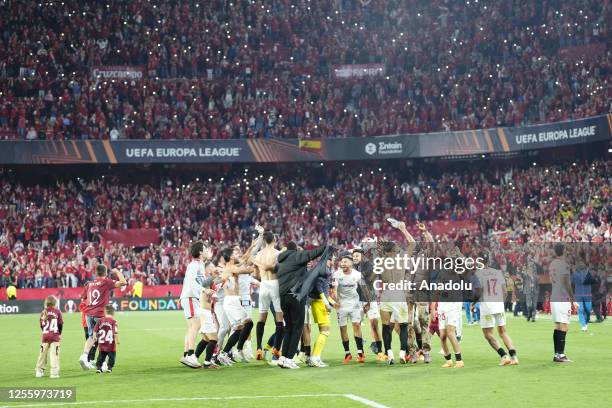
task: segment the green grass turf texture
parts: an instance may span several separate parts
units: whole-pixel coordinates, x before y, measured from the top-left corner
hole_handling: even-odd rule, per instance
[[[588,333],[582,333],[574,317],[567,338],[566,353],[576,362],[562,365],[552,363],[552,339],[553,325],[548,315],[533,323],[527,323],[523,318],[508,316],[508,329],[520,357],[520,366],[498,367],[498,355],[486,343],[479,326],[463,326],[462,352],[466,367],[462,369],[442,369],[443,357],[439,355],[440,342],[436,335],[432,340],[433,364],[401,365],[390,366],[378,361],[368,352],[366,364],[341,364],[343,353],[338,327],[335,323],[322,358],[331,366],[324,369],[303,367],[298,370],[283,370],[260,361],[240,364],[214,371],[189,369],[178,362],[182,354],[185,323],[182,312],[124,312],[116,314],[120,332],[116,366],[112,375],[81,371],[78,358],[82,351],[84,336],[79,314],[64,314],[65,324],[61,347],[61,379],[34,378],[34,369],[40,338],[37,315],[0,316],[0,387],[73,386],[77,388],[77,401],[124,400],[140,399],[314,394],[353,394],[389,407],[574,407],[600,406],[609,396],[612,365],[609,357],[612,344],[612,325],[609,320],[601,324],[590,324]],[[280,399],[203,400],[123,402],[99,406],[160,407],[299,407],[303,406],[364,407],[362,403],[342,397],[293,397]],[[274,331],[270,315],[264,339]],[[399,350],[399,340],[394,333],[393,345],[397,357]],[[318,330],[313,326],[313,343]],[[351,337],[351,349],[355,352],[354,342]],[[364,333],[370,333],[364,324]],[[1,401],[0,406],[11,405]]]

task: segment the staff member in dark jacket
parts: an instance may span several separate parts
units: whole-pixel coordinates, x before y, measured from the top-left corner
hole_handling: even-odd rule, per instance
[[[321,255],[325,252],[326,247],[322,246],[312,250],[298,250],[297,245],[293,242],[287,243],[287,249],[278,255],[277,272],[279,284],[279,292],[281,300],[281,306],[285,323],[281,357],[278,365],[282,368],[299,368],[293,361],[294,354],[297,349],[303,328],[305,317],[305,307],[306,297],[302,297],[298,298],[303,283],[307,276],[307,264]]]

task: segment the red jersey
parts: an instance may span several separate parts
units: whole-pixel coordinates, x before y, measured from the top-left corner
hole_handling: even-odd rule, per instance
[[[59,342],[61,339],[61,334],[63,326],[63,319],[62,314],[60,310],[54,307],[48,307],[41,313],[40,318],[40,327],[42,331],[42,343],[48,343]],[[46,320],[44,316],[46,311]]]
[[[112,291],[115,287],[115,281],[107,277],[99,277],[94,280],[89,282],[85,288],[85,297],[87,304],[84,309],[85,315],[93,317],[104,317],[105,315],[104,309],[108,305]]]
[[[116,352],[116,336],[118,332],[118,328],[116,320],[112,317],[104,317],[99,320],[94,328],[94,332],[97,336],[98,348],[100,351],[107,352]]]

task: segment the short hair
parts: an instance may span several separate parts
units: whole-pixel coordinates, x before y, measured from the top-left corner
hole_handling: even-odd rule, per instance
[[[222,250],[219,255],[223,258],[225,262],[229,262],[231,258],[233,251],[233,246],[229,247],[227,247]]]
[[[103,264],[98,264],[96,268],[96,275],[100,277],[106,276],[107,274],[107,267]]]
[[[113,315],[115,314],[115,310],[113,306],[112,305],[108,305],[106,306],[105,307],[105,313],[109,315]]]
[[[203,241],[199,240],[198,240],[191,245],[190,250],[191,256],[194,258],[199,258],[200,254],[204,251],[204,245]]]
[[[294,241],[291,241],[287,243],[286,248],[288,250],[297,250],[298,246],[297,245]]]
[[[561,243],[556,243],[554,247],[554,251],[557,257],[558,256],[562,256],[564,251],[564,245]]]
[[[273,243],[274,239],[274,234],[270,231],[265,231],[263,235],[263,239],[266,244],[270,244]]]

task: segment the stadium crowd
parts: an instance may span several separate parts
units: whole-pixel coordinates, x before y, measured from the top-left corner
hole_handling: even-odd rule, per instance
[[[428,220],[474,220],[480,229],[469,234],[472,243],[502,234],[506,240],[517,243],[568,242],[612,242],[612,207],[610,203],[612,161],[593,161],[558,167],[535,166],[521,169],[473,170],[427,176],[415,169],[387,169],[365,166],[357,170],[346,167],[310,169],[290,173],[256,174],[247,170],[217,178],[182,180],[165,178],[158,185],[126,183],[114,177],[60,181],[55,185],[29,185],[0,178],[0,267],[2,287],[11,283],[21,287],[78,286],[91,278],[97,257],[114,266],[123,266],[126,276],[150,284],[181,283],[190,241],[200,237],[216,243],[250,242],[253,224],[261,224],[283,237],[314,246],[327,242],[338,247],[354,247],[367,235],[395,238],[393,228],[384,220],[388,217],[406,220],[409,225]],[[101,229],[159,228],[161,244],[137,249],[100,239]],[[454,231],[455,236],[437,238],[456,238],[466,231]]]
[[[166,2],[135,1],[62,1],[4,0],[0,8],[0,139],[116,139],[120,138],[203,139],[271,137],[339,137],[470,129],[565,120],[610,112],[612,99],[608,79],[612,70],[609,45],[612,8],[606,0],[543,1],[433,0],[347,0],[267,1],[227,0]],[[93,77],[93,68],[103,66],[143,66],[143,77],[117,79]],[[332,67],[345,64],[382,64],[379,75],[337,78]],[[593,46],[574,58],[561,58],[559,52]]]

